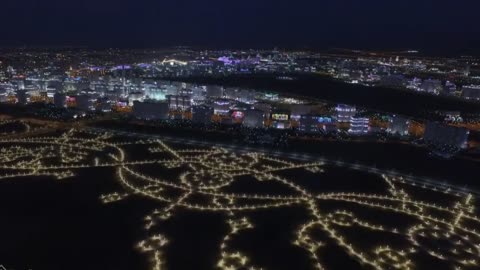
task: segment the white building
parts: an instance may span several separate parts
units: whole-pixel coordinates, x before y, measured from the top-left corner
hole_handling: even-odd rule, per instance
[[[350,122],[352,117],[356,115],[356,108],[353,106],[351,106],[343,104],[338,104],[336,108],[337,117],[337,121],[341,123],[344,122]]]
[[[366,134],[368,133],[370,128],[369,125],[369,118],[359,117],[351,117],[350,124],[350,128],[348,131],[350,134],[355,135],[359,135]]]

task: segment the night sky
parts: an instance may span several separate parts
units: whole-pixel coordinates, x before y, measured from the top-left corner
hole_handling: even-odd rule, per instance
[[[344,0],[244,0],[240,1],[224,0],[169,0],[3,0],[0,18],[0,46],[77,46],[100,47],[162,47],[176,45],[223,48],[270,47],[323,49],[332,47],[370,49],[418,49],[439,52],[467,52],[480,50],[480,21],[478,16],[480,5],[478,0]]]

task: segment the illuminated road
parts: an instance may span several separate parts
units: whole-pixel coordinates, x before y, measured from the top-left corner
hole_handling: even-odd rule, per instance
[[[392,170],[388,170],[380,169],[375,167],[357,163],[353,163],[329,159],[309,153],[289,152],[267,149],[262,147],[246,146],[201,140],[181,138],[167,136],[124,131],[109,129],[94,127],[96,128],[86,128],[93,131],[100,132],[108,132],[123,136],[154,139],[160,139],[167,142],[201,146],[215,146],[223,148],[233,152],[240,153],[257,152],[280,158],[290,159],[308,162],[322,162],[326,164],[330,164],[341,167],[347,167],[351,169],[362,171],[368,171],[374,173],[391,175],[401,177],[408,181],[417,185],[421,185],[426,187],[435,188],[449,189],[454,192],[469,194],[480,196],[480,191],[470,188],[465,187],[461,188],[455,185],[447,183],[446,181],[441,181],[426,177],[413,176]]]
[[[99,198],[103,204],[113,204],[131,197],[146,199],[155,206],[142,219],[142,229],[145,234],[134,247],[150,262],[149,270],[176,269],[218,269],[222,270],[247,269],[255,270],[266,269],[353,269],[343,265],[332,265],[330,247],[340,248],[335,254],[349,258],[359,264],[354,269],[429,269],[430,264],[439,260],[450,269],[477,269],[480,256],[480,218],[476,209],[476,192],[471,192],[423,178],[411,177],[363,165],[333,161],[313,154],[293,153],[239,145],[97,128],[73,128],[63,133],[55,132],[51,136],[1,139],[0,181],[15,181],[26,177],[47,176],[59,180],[84,179],[77,171],[99,168],[112,168],[112,179],[118,183],[107,193],[102,193]],[[195,222],[185,222],[184,216],[204,220],[218,220],[228,229],[215,231],[222,237],[214,241],[197,238],[195,233],[183,243],[177,233],[188,231],[177,229],[184,225],[202,234],[206,232]],[[212,257],[215,261],[205,262],[205,267],[178,267],[183,264],[172,256],[172,251],[179,252],[178,246],[191,247],[192,243],[202,248],[187,257],[195,260],[195,254]],[[263,234],[269,230],[282,235],[281,246],[272,237],[260,242],[255,233]],[[238,240],[265,244],[268,248],[260,249],[244,246]],[[30,135],[34,130],[20,126],[19,131]],[[203,247],[211,243],[213,248],[204,253]],[[275,223],[263,222],[266,216]],[[358,233],[368,233],[358,239]],[[361,171],[372,177],[364,178]],[[261,255],[267,249],[270,255]]]

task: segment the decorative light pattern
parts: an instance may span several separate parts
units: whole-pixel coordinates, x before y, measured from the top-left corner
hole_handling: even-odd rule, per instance
[[[51,176],[60,180],[73,176],[77,170],[93,168],[113,168],[115,178],[125,190],[99,196],[103,203],[112,203],[135,196],[157,201],[161,206],[146,216],[144,229],[149,237],[138,243],[137,249],[149,256],[152,262],[151,269],[156,270],[164,269],[168,258],[164,256],[164,250],[172,239],[162,233],[155,232],[157,225],[169,219],[176,214],[177,208],[191,211],[223,213],[228,230],[218,247],[218,261],[213,268],[229,270],[238,269],[266,269],[258,265],[244,252],[232,246],[232,240],[248,230],[255,230],[255,223],[248,217],[251,212],[276,208],[301,207],[309,212],[309,221],[301,224],[293,234],[292,245],[303,249],[310,258],[313,269],[326,269],[322,261],[322,252],[332,243],[340,247],[352,258],[368,269],[416,269],[416,257],[420,252],[446,263],[453,269],[478,269],[480,260],[480,218],[476,215],[474,195],[434,185],[421,185],[410,179],[388,174],[379,175],[379,179],[386,188],[385,193],[373,194],[350,192],[315,192],[289,177],[283,176],[282,172],[301,170],[319,176],[329,169],[323,162],[302,163],[279,159],[253,152],[239,154],[220,148],[209,148],[179,149],[158,139],[144,140],[124,139],[113,134],[101,133],[85,130],[71,130],[59,136],[42,137],[10,138],[0,140],[0,181],[28,176]],[[368,250],[351,242],[345,232],[347,228],[386,234],[403,239],[406,245],[390,245],[389,239],[384,239],[384,243]],[[242,177],[250,177],[261,183],[277,183],[291,192],[280,195],[273,193],[238,193],[229,189]],[[369,221],[355,210],[376,210],[388,214],[400,214],[416,220],[414,224],[406,228]],[[433,194],[444,194],[451,197],[450,206],[446,204],[436,204],[410,194],[413,189]],[[161,170],[181,170],[176,179],[169,179],[149,174],[144,166],[155,166]],[[129,148],[146,149],[146,159],[133,159]],[[325,203],[337,203],[349,208],[323,209]],[[313,231],[321,231],[329,241],[318,240],[313,235]],[[203,201],[194,201],[193,196],[201,196]]]

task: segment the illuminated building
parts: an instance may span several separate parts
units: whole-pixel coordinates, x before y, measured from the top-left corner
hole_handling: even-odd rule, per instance
[[[277,101],[279,100],[279,96],[278,93],[265,93],[264,97],[266,100],[273,101]]]
[[[446,81],[446,83],[444,89],[444,93],[448,95],[453,95],[455,94],[457,90],[457,86],[453,83],[449,81]]]
[[[400,116],[393,116],[389,121],[389,125],[387,131],[388,133],[398,135],[405,136],[409,134],[409,127],[410,121],[407,119]]]
[[[196,102],[205,100],[206,96],[206,87],[202,86],[195,86],[191,88],[192,94],[192,99]]]
[[[422,84],[422,79],[418,78],[414,78],[410,80],[409,80],[406,86],[407,89],[416,90],[414,91],[419,91],[420,87]]]
[[[179,110],[184,111],[188,110],[191,106],[191,100],[190,96],[186,95],[167,95],[166,97],[171,110]]]
[[[308,114],[306,115],[301,115],[300,120],[299,118],[300,123],[299,127],[299,131],[306,133],[315,133],[319,132],[319,129],[318,116]]]
[[[271,117],[272,123],[272,127],[279,129],[287,129],[291,127],[290,118],[290,112],[286,111],[279,110],[277,111],[272,112]]]
[[[144,99],[144,94],[141,92],[136,92],[134,93],[130,93],[128,96],[128,100],[129,106],[133,106],[133,102],[136,101],[141,101],[141,103]]]
[[[214,110],[212,107],[204,105],[200,105],[196,106],[192,106],[192,121],[193,123],[206,124],[210,123],[213,115],[214,114]]]
[[[343,104],[338,104],[336,108],[337,117],[337,121],[341,123],[344,122],[350,122],[351,119],[356,113],[357,112],[355,107]]]
[[[369,118],[361,117],[351,117],[350,124],[350,129],[347,131],[351,134],[356,135],[367,134],[369,131]]]
[[[245,112],[241,110],[233,110],[231,113],[231,118],[234,120],[239,121],[243,121],[243,120],[245,116]]]
[[[76,97],[77,96],[67,96],[66,99],[66,103],[67,107],[71,108],[76,107],[77,102]]]
[[[442,84],[440,80],[435,80],[429,79],[423,81],[419,88],[420,91],[423,91],[428,93],[437,94],[438,96],[443,89]]]
[[[16,84],[17,88],[17,90],[24,90],[25,88],[25,81],[23,80],[17,80],[12,82],[15,84]]]
[[[321,130],[326,131],[331,131],[332,127],[336,126],[335,125],[335,121],[332,117],[309,114],[305,114],[307,115],[301,115],[299,122],[300,122],[299,129],[299,131],[306,133],[317,133],[321,131]]]
[[[12,66],[8,66],[7,69],[6,73],[10,75],[10,76],[15,75],[16,75],[16,71]]]
[[[232,107],[232,103],[230,100],[226,99],[216,99],[213,104],[214,112],[215,114],[220,115],[227,115],[230,111],[231,105]]]
[[[161,89],[168,95],[177,95],[179,91],[179,88],[180,86],[176,84],[163,84],[165,85],[161,85]]]
[[[145,100],[144,102],[134,101],[133,110],[133,114],[136,118],[148,120],[163,120],[168,119],[169,113],[169,103],[164,101],[159,101]]]
[[[470,85],[466,86],[463,86],[462,91],[462,97],[467,99],[471,99],[480,100],[480,85]]]
[[[145,98],[153,100],[164,100],[166,99],[167,91],[164,89],[160,88],[155,85],[151,84],[145,84],[144,86]]]

